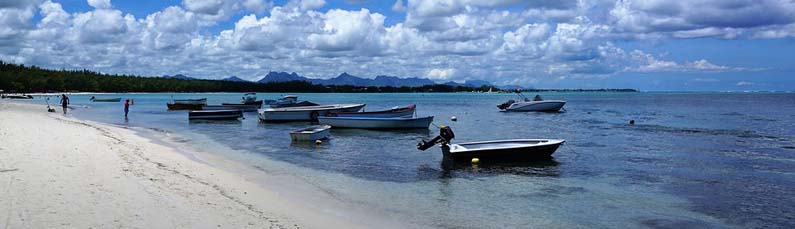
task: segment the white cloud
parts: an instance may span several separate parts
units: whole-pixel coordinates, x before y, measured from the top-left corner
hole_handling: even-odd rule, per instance
[[[399,0],[394,2],[397,11],[405,11],[406,20],[385,25],[388,16],[367,9],[347,10],[341,9],[319,10],[326,6],[325,0],[292,0],[281,6],[273,6],[273,0],[183,0],[181,5],[167,7],[142,18],[113,8],[108,1],[88,1],[97,8],[87,12],[66,12],[60,4],[50,1],[16,1],[0,1],[0,59],[57,68],[94,68],[103,72],[151,75],[186,73],[196,77],[217,78],[234,75],[252,79],[271,71],[294,71],[307,76],[329,78],[344,71],[364,77],[379,75],[422,76],[442,81],[484,79],[500,84],[530,83],[578,77],[606,77],[624,72],[711,72],[745,71],[749,69],[715,63],[696,55],[688,60],[677,60],[636,50],[624,50],[611,42],[617,39],[652,39],[656,42],[703,37],[734,39],[756,38],[761,39],[795,37],[795,24],[788,19],[789,3],[761,0],[758,6],[739,0],[735,3],[749,9],[726,9],[725,3],[708,0],[695,2],[655,1],[602,1],[598,0],[536,1],[509,0],[489,1],[465,0]],[[716,12],[734,12],[743,23],[726,19],[693,18],[699,14],[710,18]],[[770,10],[772,15],[760,15],[762,23],[745,16],[754,9]],[[221,23],[234,15],[246,15],[231,23]],[[232,28],[221,27],[226,24],[235,24]],[[775,4],[784,9],[771,9]],[[691,9],[695,5],[704,9]]]
[[[394,4],[392,5],[391,9],[396,12],[405,12],[406,10],[406,8],[402,0],[396,0]]]
[[[736,82],[736,86],[750,86],[755,85],[755,83],[746,81],[741,81],[737,83]]]
[[[88,4],[93,7],[99,9],[107,9],[112,8],[111,1],[109,0],[87,0]]]
[[[452,79],[454,74],[455,74],[457,70],[448,68],[449,69],[439,69],[435,68],[430,70],[429,70],[425,77],[427,77],[432,80],[448,80]]]

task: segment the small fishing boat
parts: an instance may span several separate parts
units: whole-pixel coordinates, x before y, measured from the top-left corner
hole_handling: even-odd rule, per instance
[[[304,121],[314,121],[323,114],[334,112],[355,112],[361,110],[366,104],[335,104],[331,105],[323,105],[313,106],[295,107],[275,108],[259,109],[259,116],[260,120],[268,122]]]
[[[236,109],[234,110],[199,110],[189,111],[188,116],[189,120],[200,119],[218,120],[231,119],[237,119],[243,117],[242,111]]]
[[[358,117],[381,118],[408,117],[412,117],[416,109],[416,105],[411,105],[404,107],[398,107],[387,110],[376,111],[362,112],[343,112],[329,113],[324,116],[331,117]]]
[[[93,96],[89,99],[93,102],[120,102],[121,100],[121,98],[97,98]]]
[[[292,95],[287,95],[277,100],[267,100],[266,99],[265,104],[269,105],[272,108],[295,107],[314,106],[318,106],[319,104],[314,103],[307,101],[298,101],[298,96]]]
[[[423,141],[417,145],[418,149],[425,150],[437,144],[441,144],[444,156],[451,158],[457,161],[469,161],[475,158],[487,161],[506,161],[517,160],[546,159],[551,158],[551,156],[565,140],[561,139],[518,139],[472,142],[454,144],[450,143],[455,136],[450,127],[444,126],[440,129],[440,135],[428,141]]]
[[[520,96],[521,101],[518,102],[513,100],[509,100],[506,102],[497,106],[500,110],[507,111],[526,112],[530,111],[547,112],[556,112],[560,110],[565,105],[566,101],[560,100],[546,100],[542,99],[540,95],[536,95],[533,100],[528,99],[528,98],[521,94],[518,90],[516,93]]]
[[[176,100],[175,99],[173,103],[167,103],[167,106],[169,110],[201,110],[203,106],[207,105],[207,100],[206,98],[202,98],[200,99],[180,99]]]
[[[33,96],[29,95],[3,95],[2,98],[15,99],[33,99]]]
[[[312,141],[329,138],[331,126],[327,125],[318,125],[298,130],[292,131],[291,130],[290,134],[292,141]]]
[[[222,105],[233,106],[246,106],[255,105],[257,110],[258,109],[262,107],[260,106],[264,103],[263,102],[262,100],[256,100],[256,93],[247,93],[242,97],[242,101],[239,103],[222,103]]]
[[[433,120],[434,116],[420,117],[407,117],[385,118],[357,117],[327,117],[318,117],[318,123],[323,124],[330,125],[336,128],[348,128],[371,129],[427,129]]]
[[[203,106],[202,106],[201,110],[233,110],[238,109],[236,110],[241,110],[244,112],[255,112],[259,109],[257,105],[205,105]]]

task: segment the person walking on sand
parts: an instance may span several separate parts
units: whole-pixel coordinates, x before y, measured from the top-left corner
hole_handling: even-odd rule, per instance
[[[130,104],[130,100],[128,99],[126,99],[124,105],[124,115],[126,119],[128,116],[129,108]]]
[[[63,113],[66,114],[67,112],[67,106],[69,103],[69,98],[64,94],[62,94],[60,102],[62,106],[63,110]]]

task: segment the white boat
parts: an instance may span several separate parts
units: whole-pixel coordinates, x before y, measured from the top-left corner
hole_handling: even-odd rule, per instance
[[[359,117],[382,118],[407,117],[410,117],[414,115],[416,109],[416,105],[411,105],[404,107],[397,107],[387,110],[376,111],[358,112],[343,112],[331,113],[324,115],[330,117]]]
[[[382,118],[360,117],[327,117],[323,116],[318,118],[318,123],[323,124],[330,125],[336,128],[349,128],[372,129],[415,129],[422,128],[427,129],[433,120],[433,116],[422,117],[412,118],[414,117],[403,118],[399,117],[395,118]]]
[[[521,101],[518,102],[513,100],[510,100],[502,104],[497,107],[504,111],[510,111],[525,112],[529,111],[550,112],[556,112],[563,108],[566,102],[562,100],[544,100],[537,94],[533,100],[528,99],[521,94],[518,91]]]
[[[313,126],[299,130],[291,131],[290,134],[292,141],[313,141],[328,138],[330,135],[330,131],[331,126],[327,125],[316,125],[318,126]]]
[[[335,112],[355,112],[361,110],[366,104],[334,104],[332,105],[325,105],[309,106],[295,107],[275,108],[259,109],[259,117],[262,121],[271,122],[300,121],[311,121],[316,120],[319,116]]]
[[[244,112],[253,112],[257,111],[259,106],[257,105],[236,105],[238,104],[233,105],[229,104],[230,105],[204,105],[201,110],[233,110],[238,109],[236,110],[241,110]]]
[[[272,108],[295,107],[308,106],[318,106],[319,104],[314,103],[307,101],[298,101],[298,96],[294,95],[287,95],[277,100],[267,100],[266,99],[265,104],[270,106]]]
[[[193,110],[188,113],[189,120],[200,119],[222,120],[223,119],[237,119],[243,117],[242,110]]]

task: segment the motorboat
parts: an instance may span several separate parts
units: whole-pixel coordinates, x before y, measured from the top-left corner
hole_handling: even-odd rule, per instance
[[[29,95],[2,95],[2,98],[15,99],[33,99],[33,96]]]
[[[434,116],[418,117],[397,117],[389,118],[367,117],[334,117],[322,116],[318,118],[318,123],[323,124],[330,125],[336,128],[348,128],[371,129],[427,129],[433,120]]]
[[[195,110],[188,113],[189,120],[200,119],[218,120],[233,119],[237,119],[243,117],[242,111],[237,109],[232,110]]]
[[[416,105],[411,105],[404,107],[396,107],[391,109],[385,110],[376,111],[360,112],[345,112],[329,113],[324,116],[331,117],[356,117],[379,118],[384,118],[405,117],[409,117],[413,116],[416,110]]]
[[[427,141],[424,140],[416,146],[421,150],[425,150],[437,144],[441,144],[443,155],[447,158],[451,158],[457,161],[469,161],[476,157],[482,161],[511,161],[520,160],[547,159],[551,158],[551,156],[565,140],[561,139],[518,139],[487,141],[470,142],[455,144],[451,142],[455,136],[452,130],[449,126],[441,126],[439,136]]]
[[[293,141],[312,141],[329,138],[331,126],[327,125],[318,125],[314,126],[311,126],[307,128],[302,129],[289,132],[292,140]]]
[[[89,99],[93,102],[120,102],[121,100],[121,98],[97,98],[93,96]]]
[[[318,106],[319,104],[314,103],[307,101],[298,101],[298,96],[294,95],[286,95],[279,99],[275,100],[267,100],[266,99],[265,104],[269,105],[272,108],[294,107],[313,106]]]
[[[306,121],[315,121],[322,115],[335,112],[356,112],[362,109],[366,104],[333,104],[331,105],[322,105],[312,106],[294,107],[272,108],[261,109],[258,111],[260,120],[268,122]]]
[[[263,101],[261,100],[257,100],[256,93],[251,92],[253,93],[248,93],[244,94],[240,103],[223,103],[220,105],[231,106],[248,106],[255,105],[257,110],[258,109],[262,107]]]
[[[521,94],[518,90],[517,93],[520,97],[520,101],[508,100],[508,101],[497,106],[500,110],[507,111],[526,112],[530,111],[547,112],[556,112],[563,108],[563,107],[567,101],[561,100],[544,100],[540,95],[536,95],[533,100],[528,99],[528,98]]]
[[[255,112],[258,110],[258,106],[253,104],[251,105],[206,105],[202,106],[201,110],[233,110],[238,109],[236,110],[241,110],[244,112]]]
[[[167,103],[167,106],[169,110],[201,110],[203,106],[207,106],[207,100],[206,98],[202,98],[200,99],[178,99],[173,101],[175,102],[171,103]]]

